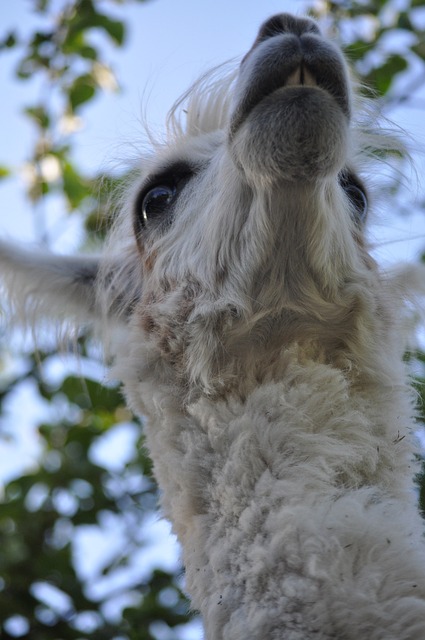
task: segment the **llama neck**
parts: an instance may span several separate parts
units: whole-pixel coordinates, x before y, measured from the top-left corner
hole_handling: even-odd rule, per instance
[[[172,388],[162,388],[145,380],[137,391],[149,399],[144,408],[150,416],[146,437],[155,465],[155,472],[164,492],[163,505],[183,546],[188,590],[203,616],[208,640],[242,637],[271,638],[281,629],[293,629],[293,640],[316,638],[313,620],[324,618],[324,629],[338,628],[329,610],[332,598],[338,598],[335,575],[344,573],[348,587],[358,591],[362,579],[361,562],[368,563],[367,552],[382,545],[389,533],[382,530],[370,531],[370,520],[386,495],[391,497],[389,509],[411,512],[404,521],[416,522],[414,499],[410,477],[410,444],[405,436],[410,425],[410,399],[403,388],[354,390],[342,372],[328,365],[310,362],[301,364],[295,360],[287,367],[284,381],[261,385],[243,401],[231,398],[217,402],[203,397],[185,410]],[[404,529],[391,536],[397,550],[406,556],[406,575],[416,575],[417,559],[410,557],[405,541],[411,532]],[[328,580],[328,598],[316,596]],[[362,608],[351,599],[346,611]],[[331,630],[320,638],[335,637]],[[364,547],[367,535],[371,542]]]
[[[331,300],[338,292],[345,277],[349,276],[355,271],[364,269],[365,254],[359,246],[356,235],[357,233],[346,205],[338,200],[339,195],[332,181],[305,183],[286,182],[258,193],[258,200],[254,212],[258,216],[256,209],[268,218],[268,235],[264,252],[267,261],[279,270],[279,276],[285,284],[285,291],[295,298],[303,295],[302,287],[312,280],[326,299]],[[270,261],[270,255],[275,256],[275,260]]]

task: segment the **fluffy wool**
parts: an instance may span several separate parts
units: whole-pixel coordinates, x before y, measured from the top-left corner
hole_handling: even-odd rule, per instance
[[[131,409],[147,417],[146,438],[162,494],[162,506],[182,544],[188,592],[204,620],[206,640],[423,640],[425,632],[425,558],[424,529],[413,484],[415,474],[414,401],[403,361],[405,320],[409,313],[415,269],[383,273],[368,252],[365,236],[368,195],[357,169],[371,148],[390,148],[394,141],[359,127],[349,72],[340,50],[323,38],[315,22],[283,14],[266,21],[238,70],[225,74],[221,68],[201,79],[171,110],[166,144],[158,144],[143,164],[101,258],[92,260],[38,255],[1,244],[0,257],[4,280],[21,316],[65,315],[96,322],[115,357],[114,376],[121,379]]]

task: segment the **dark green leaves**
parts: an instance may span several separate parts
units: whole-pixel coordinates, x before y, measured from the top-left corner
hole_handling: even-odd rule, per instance
[[[348,2],[344,0],[323,2],[320,9],[312,12],[317,18],[324,18],[335,27],[335,32],[344,33],[343,46],[348,58],[358,71],[362,81],[381,96],[385,96],[390,93],[395,78],[403,71],[416,71],[418,78],[412,85],[416,88],[412,95],[424,85],[423,75],[417,67],[417,58],[424,60],[425,49],[423,44],[425,40],[425,32],[415,25],[411,8],[423,6],[423,2],[411,1],[405,9],[398,9],[387,0],[376,0]]]
[[[75,167],[71,154],[70,138],[82,125],[80,114],[102,92],[115,91],[118,86],[112,68],[107,64],[102,48],[102,40],[92,38],[93,34],[102,35],[105,42],[111,42],[116,46],[122,46],[125,40],[126,27],[123,21],[109,16],[106,10],[107,6],[91,0],[74,0],[65,3],[57,10],[48,2],[35,2],[42,25],[29,38],[26,44],[15,32],[7,33],[0,41],[0,51],[14,47],[19,50],[21,56],[16,69],[16,75],[20,80],[38,79],[44,89],[40,102],[26,106],[25,112],[36,127],[38,139],[34,145],[33,155],[27,160],[38,170],[32,172],[28,185],[27,193],[34,205],[52,193],[58,194],[59,183],[66,198],[67,209],[71,211],[92,206],[90,202],[84,203],[89,198],[92,182]],[[51,181],[43,172],[44,157],[57,158],[60,165],[61,183],[56,180]]]
[[[365,82],[376,90],[381,95],[385,95],[388,91],[396,75],[400,72],[406,70],[408,64],[405,58],[396,54],[394,54],[389,56],[385,62],[368,73],[365,77]]]
[[[19,387],[31,381],[41,402],[47,403],[49,414],[36,426],[36,437],[42,452],[32,469],[16,474],[16,478],[6,483],[0,506],[0,637],[5,640],[18,637],[27,640],[110,640],[114,638],[154,640],[153,624],[166,625],[172,638],[172,628],[188,621],[187,604],[176,576],[163,570],[145,574],[137,581],[122,582],[123,571],[129,572],[145,543],[145,523],[157,506],[156,486],[151,477],[151,464],[144,447],[141,427],[126,408],[120,389],[69,373],[55,386],[43,379],[39,368],[52,354],[40,352],[27,355],[25,370],[0,391],[0,400],[6,404]],[[45,205],[50,197],[62,197],[64,209],[87,215],[86,229],[89,235],[103,234],[111,222],[107,211],[111,190],[119,186],[121,178],[115,175],[98,177],[87,175],[75,161],[73,154],[74,132],[84,126],[83,115],[101,92],[116,89],[113,69],[108,65],[102,42],[119,47],[124,43],[126,30],[123,20],[108,15],[108,4],[84,0],[69,0],[60,4],[60,11],[50,0],[32,0],[34,9],[38,11],[38,29],[24,43],[16,33],[5,33],[0,40],[0,53],[13,48],[20,56],[15,75],[21,81],[36,80],[43,89],[37,102],[26,104],[24,114],[34,127],[34,145],[27,164],[27,195],[34,205]],[[77,557],[78,540],[85,533],[103,538],[105,521],[116,523],[122,545],[110,549],[97,573],[87,578]],[[109,437],[127,432],[133,435],[130,455],[117,466],[100,461],[95,453]],[[104,579],[113,583],[118,578],[110,594],[93,596],[94,584]],[[90,359],[87,339],[83,338],[77,343],[82,357]],[[3,443],[13,439],[13,430],[0,433]],[[0,166],[0,179],[9,176],[9,168]],[[111,614],[111,600],[124,603],[114,608],[117,613]],[[112,458],[117,465],[119,450]]]
[[[94,96],[96,92],[96,84],[92,75],[87,74],[77,77],[68,90],[69,102],[72,111],[76,111],[80,105],[91,100]]]
[[[124,43],[126,29],[122,21],[116,20],[103,13],[98,11],[95,3],[91,0],[80,0],[74,4],[74,10],[69,12],[66,23],[67,29],[67,33],[64,39],[64,46],[66,50],[75,43],[75,40],[79,38],[83,32],[87,32],[92,29],[99,29],[110,37],[116,45],[122,46]]]
[[[3,49],[9,49],[13,47],[17,44],[17,37],[15,32],[8,32],[4,37],[0,39],[0,51]]]
[[[18,615],[29,631],[21,636],[27,640],[56,640],[60,638],[96,640],[143,638],[153,640],[151,625],[161,624],[171,628],[188,621],[187,604],[176,576],[163,570],[156,570],[134,583],[134,558],[144,548],[144,525],[157,504],[156,487],[150,476],[151,464],[145,453],[140,424],[132,423],[118,387],[106,387],[93,379],[69,375],[53,386],[40,378],[36,362],[44,363],[52,357],[50,353],[40,353],[28,362],[28,370],[16,379],[16,385],[30,377],[36,382],[39,394],[54,407],[60,402],[62,416],[40,424],[37,429],[43,452],[37,467],[6,484],[0,510],[0,637],[11,638],[7,631]],[[120,428],[132,431],[134,443],[130,456],[117,467],[95,463],[93,452],[103,439]],[[109,534],[108,529],[114,526],[122,544],[112,546],[90,578],[85,576],[92,561],[78,556],[82,538],[87,535],[101,542]],[[109,601],[123,601],[122,615],[111,619]],[[104,590],[104,595],[95,595],[94,583],[114,584],[116,575],[115,587]],[[122,578],[127,570],[129,578],[127,582]],[[84,341],[79,342],[84,351]]]

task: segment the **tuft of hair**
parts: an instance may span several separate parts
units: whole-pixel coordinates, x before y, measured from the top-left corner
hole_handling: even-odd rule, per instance
[[[31,331],[34,337],[42,333],[45,323],[55,318],[59,336],[70,338],[85,324],[94,322],[95,308],[93,293],[98,270],[98,258],[93,256],[81,257],[63,256],[58,260],[57,256],[45,250],[18,246],[0,242],[0,267],[2,274],[2,302],[7,308],[14,325]],[[66,296],[60,295],[66,290]]]
[[[173,144],[183,137],[190,136],[195,136],[212,132],[218,130],[224,129],[228,121],[232,102],[232,88],[237,77],[237,67],[233,59],[215,67],[205,73],[189,87],[174,104],[168,114],[166,122],[166,130],[168,138],[168,144]]]

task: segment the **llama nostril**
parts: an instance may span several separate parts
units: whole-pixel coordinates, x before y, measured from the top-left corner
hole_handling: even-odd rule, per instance
[[[289,14],[283,13],[271,17],[261,26],[255,42],[256,44],[269,38],[285,33],[301,36],[304,34],[309,33],[320,35],[320,31],[317,25],[313,20],[306,18],[298,18]]]
[[[308,18],[298,18],[289,14],[283,13],[273,16],[263,23],[259,30],[258,34],[251,48],[243,58],[240,64],[243,64],[257,46],[263,42],[278,35],[292,35],[298,38],[306,34],[310,34],[320,36],[321,32],[316,22]]]

